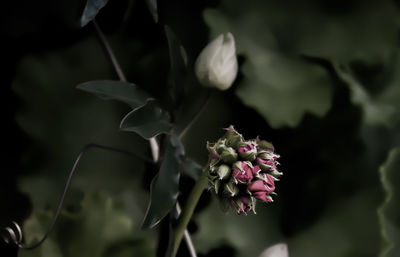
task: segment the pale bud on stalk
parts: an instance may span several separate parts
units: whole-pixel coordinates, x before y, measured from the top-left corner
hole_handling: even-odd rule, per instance
[[[238,69],[238,64],[236,56],[236,51],[234,37],[229,31],[226,35],[221,34],[204,48],[198,57],[195,66],[195,72],[199,81],[203,86],[215,88],[221,90],[226,90],[231,87],[237,75]]]

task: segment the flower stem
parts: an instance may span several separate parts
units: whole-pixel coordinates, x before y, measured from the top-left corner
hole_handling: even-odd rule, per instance
[[[199,179],[196,183],[188,197],[187,202],[178,220],[177,226],[175,227],[174,236],[172,257],[175,257],[179,248],[179,246],[185,232],[187,226],[191,218],[195,208],[199,200],[201,195],[208,183],[207,173],[204,171]]]

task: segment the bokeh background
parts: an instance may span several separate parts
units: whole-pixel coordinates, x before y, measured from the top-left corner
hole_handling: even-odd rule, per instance
[[[164,24],[171,28],[186,50],[190,68],[203,47],[219,33],[230,31],[235,36],[241,71],[232,88],[225,92],[214,92],[206,110],[184,139],[187,155],[203,165],[207,160],[206,142],[218,139],[224,132],[220,129],[232,125],[247,138],[261,137],[272,142],[281,157],[280,170],[285,174],[277,184],[277,196],[273,204],[257,206],[258,215],[238,216],[233,213],[223,214],[212,196],[204,193],[189,229],[200,256],[258,256],[266,247],[279,242],[287,242],[291,257],[359,257],[378,256],[391,242],[398,242],[390,256],[399,256],[400,224],[399,189],[400,155],[394,148],[400,146],[400,93],[399,10],[398,1],[326,1],[318,0],[296,1],[227,1],[158,1],[160,23],[155,23],[144,0],[110,0],[96,18],[107,37],[129,81],[140,86],[167,105],[170,66]],[[119,121],[130,110],[125,105],[100,99],[75,89],[76,85],[90,80],[118,79],[97,39],[92,24],[80,28],[80,17],[86,2],[82,0],[38,1],[8,1],[2,4],[1,22],[3,75],[1,107],[3,111],[0,193],[0,225],[5,228],[13,219],[23,226],[27,242],[38,239],[46,230],[62,191],[69,170],[82,147],[88,143],[106,144],[130,150],[142,155],[150,155],[148,143],[138,135],[118,131]],[[164,222],[152,231],[139,230],[149,198],[149,183],[157,171],[139,159],[92,149],[84,158],[74,179],[61,217],[49,239],[37,250],[20,252],[20,256],[64,257],[77,256],[164,256],[169,225]],[[177,122],[178,129],[183,128],[203,102],[206,94],[198,85],[193,76],[184,99],[185,113]],[[195,182],[188,176],[181,179],[181,202]],[[179,255],[188,256],[184,245]]]

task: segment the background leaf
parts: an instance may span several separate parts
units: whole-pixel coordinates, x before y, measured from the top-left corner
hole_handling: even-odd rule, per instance
[[[59,200],[69,171],[75,158],[86,143],[93,142],[126,149],[144,156],[148,154],[148,141],[136,135],[117,132],[121,113],[127,112],[130,108],[120,103],[100,101],[94,97],[90,97],[74,87],[81,82],[104,77],[112,77],[106,58],[101,54],[102,50],[94,38],[89,38],[62,50],[47,52],[39,57],[30,55],[25,57],[19,64],[17,72],[20,76],[13,82],[13,88],[20,100],[24,102],[24,107],[19,112],[16,118],[21,128],[28,133],[31,141],[23,153],[24,175],[19,178],[19,187],[30,199],[35,217],[41,213],[50,213],[48,209],[54,209]],[[135,237],[127,237],[106,246],[114,248],[113,253],[130,256],[142,253],[146,256],[145,252],[155,254],[155,231],[140,231],[140,222],[145,214],[148,198],[147,185],[142,182],[146,174],[143,160],[111,152],[94,149],[84,155],[75,174],[65,201],[64,209],[77,212],[81,207],[79,203],[87,192],[104,191],[116,201],[124,203],[126,215],[133,221],[129,233]],[[60,240],[68,245],[69,256],[75,256],[83,245],[76,238],[75,233],[85,235],[96,229],[80,227],[79,221],[74,219],[70,223],[79,222],[63,229],[64,237],[55,241],[49,240],[48,250],[37,250],[37,256],[43,256],[42,251],[48,251],[56,257],[57,251],[64,254],[65,249],[58,250]],[[96,237],[91,242],[88,236],[85,240],[87,244],[97,246]],[[125,50],[134,51],[139,46],[134,43]],[[100,221],[92,226],[105,227],[105,221]],[[47,214],[44,222],[49,220],[52,216]],[[45,228],[47,222],[40,227]],[[133,244],[126,247],[129,242]],[[103,250],[109,252],[108,248]]]
[[[278,50],[277,40],[270,29],[269,21],[263,13],[258,13],[256,9],[260,5],[259,1],[255,1],[250,4],[240,3],[234,3],[241,6],[240,19],[235,15],[218,10],[206,10],[205,19],[212,29],[212,38],[221,33],[229,31],[233,33],[237,46],[237,53],[245,56],[246,60],[242,66],[243,81],[236,91],[237,96],[247,105],[257,110],[269,123],[273,127],[296,126],[307,111],[318,116],[323,116],[331,108],[332,94],[332,79],[327,71],[321,66],[314,64],[295,55]],[[230,10],[227,6],[232,4],[225,3],[221,9]]]
[[[386,194],[385,200],[381,207],[379,208],[378,213],[381,225],[381,231],[384,241],[384,246],[380,256],[383,257],[394,257],[400,255],[400,209],[398,205],[400,198],[400,148],[396,148],[389,152],[388,160],[381,166],[380,171],[381,181]]]
[[[211,252],[213,248],[217,248],[221,246],[232,246],[235,250],[235,257],[258,256],[267,245],[271,245],[283,239],[279,231],[278,222],[273,218],[276,208],[272,205],[261,204],[257,206],[257,215],[238,215],[232,211],[226,214],[220,210],[217,199],[213,199],[211,206],[197,217],[195,219],[201,225],[198,232],[193,235],[194,244],[200,253],[206,254],[207,252]],[[223,252],[227,253],[229,249],[225,249]]]
[[[91,21],[93,20],[100,10],[102,8],[107,4],[108,0],[87,0],[81,19],[81,25],[82,27],[86,25]]]
[[[389,128],[392,128],[400,123],[400,102],[396,100],[400,98],[400,76],[398,75],[400,70],[400,62],[399,53],[394,56],[395,59],[393,75],[389,76],[388,81],[384,81],[384,85],[379,85],[382,89],[375,93],[369,92],[361,82],[357,79],[352,71],[349,67],[339,67],[339,64],[335,64],[337,74],[348,86],[351,92],[351,99],[353,103],[359,105],[363,110],[365,123],[372,125],[383,125]]]
[[[119,81],[105,80],[100,80],[96,81],[91,81],[80,84],[77,87],[78,89],[94,94],[103,99],[108,100],[117,100],[125,103],[129,105],[134,109],[145,105],[148,100],[152,99],[152,97],[144,91],[132,83]]]
[[[168,113],[163,110],[157,105],[155,101],[149,100],[147,104],[143,106],[133,110],[124,117],[121,122],[120,126],[121,130],[125,131],[129,131],[137,133],[143,137],[147,139],[151,138],[161,133],[168,133],[172,130],[172,126],[169,122],[169,117]]]
[[[80,211],[71,213],[65,211],[60,215],[55,227],[49,238],[37,249],[30,251],[21,251],[21,256],[26,257],[33,256],[50,257],[65,256],[63,257],[76,256],[77,251],[81,257],[99,257],[103,256],[117,245],[128,240],[133,241],[135,237],[132,233],[132,221],[126,213],[122,204],[114,201],[108,196],[103,193],[89,193],[83,198]],[[29,245],[42,238],[54,214],[49,211],[37,211],[26,222],[24,226],[27,244]],[[137,248],[143,247],[142,256],[154,256],[154,244],[146,239],[140,238],[136,238],[137,242],[124,250],[131,254],[136,253]],[[116,256],[127,256],[125,255],[113,255]],[[141,247],[138,242],[143,244]]]
[[[180,177],[179,168],[179,161],[176,154],[176,149],[171,142],[169,143],[166,150],[158,175],[154,178],[151,184],[151,197],[142,227],[143,228],[152,228],[156,226],[168,213],[175,204],[177,200],[179,192],[179,181]]]
[[[356,195],[351,195],[348,199],[335,203],[331,203],[329,208],[322,214],[314,225],[289,240],[290,256],[297,257],[308,256],[313,257],[324,256],[328,257],[343,256],[373,256],[370,254],[377,251],[377,244],[365,244],[365,242],[379,241],[378,234],[379,228],[376,219],[376,214],[370,210],[376,208],[375,202],[367,200],[373,192],[368,191],[364,192],[360,192]]]

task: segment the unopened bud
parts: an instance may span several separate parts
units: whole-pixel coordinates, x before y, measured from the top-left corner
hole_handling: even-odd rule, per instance
[[[231,127],[225,128],[226,132],[224,136],[222,138],[226,140],[226,145],[235,149],[237,149],[240,145],[244,143],[244,139],[242,135],[235,130],[233,126],[229,126]]]
[[[221,34],[204,48],[197,59],[195,66],[195,73],[199,81],[203,86],[215,88],[222,90],[226,90],[231,86],[235,79],[238,71],[238,65],[236,55],[235,43],[233,35],[230,33],[225,34],[227,35]]]
[[[283,175],[283,173],[278,171],[279,170],[275,169],[271,171],[270,174],[276,178]]]
[[[269,142],[264,140],[260,140],[258,143],[258,147],[261,149],[264,149],[268,151],[274,152],[274,148],[272,144],[272,143]]]
[[[220,156],[222,160],[226,163],[232,163],[236,161],[238,157],[238,155],[234,149],[230,147],[227,147],[221,154]]]
[[[240,157],[244,160],[249,161],[254,161],[257,155],[257,150],[254,144],[250,142],[245,142],[247,143],[242,143],[238,148],[238,152]]]
[[[223,164],[219,166],[216,172],[218,175],[220,180],[226,179],[230,176],[231,172],[231,170],[229,166],[224,164]]]
[[[229,183],[225,183],[224,188],[224,193],[230,196],[231,197],[232,197],[236,196],[239,192],[239,188],[232,182],[227,182]]]

